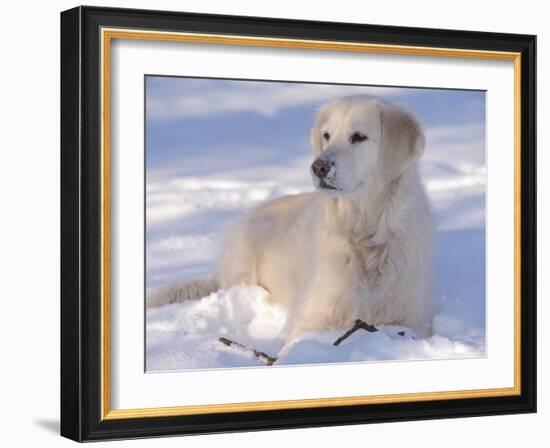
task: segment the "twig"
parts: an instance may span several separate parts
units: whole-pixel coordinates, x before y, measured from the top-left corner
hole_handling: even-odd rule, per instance
[[[342,342],[349,337],[355,332],[360,329],[363,329],[369,332],[375,332],[379,330],[375,327],[366,323],[359,319],[357,319],[354,323],[353,327],[336,340],[332,345],[337,346]]]
[[[220,337],[218,340],[222,343],[227,346],[234,346],[239,348],[248,352],[252,352],[258,359],[264,362],[269,366],[273,365],[277,361],[278,357],[273,357],[265,353],[266,352],[259,351],[243,344],[236,342],[224,337]]]

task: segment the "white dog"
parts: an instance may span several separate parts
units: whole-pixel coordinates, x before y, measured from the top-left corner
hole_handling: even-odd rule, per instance
[[[317,191],[282,197],[265,203],[254,209],[232,229],[223,245],[216,279],[173,285],[156,291],[148,299],[148,307],[205,296],[216,289],[240,285],[260,285],[268,291],[271,299],[288,307],[289,317],[284,336],[289,341],[305,331],[348,329],[357,318],[371,325],[396,324],[409,327],[420,337],[431,334],[432,312],[432,244],[433,224],[426,196],[415,163],[423,151],[425,141],[420,125],[410,113],[399,107],[363,95],[334,99],[321,108],[311,133],[311,141],[315,158],[310,170]]]

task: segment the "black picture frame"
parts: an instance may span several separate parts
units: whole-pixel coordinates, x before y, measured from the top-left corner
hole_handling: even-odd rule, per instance
[[[61,13],[61,435],[79,441],[290,428],[536,412],[536,64],[536,36],[526,35],[324,22],[92,7],[78,7]],[[101,203],[100,100],[101,96],[100,31],[104,27],[326,41],[351,42],[521,53],[521,239],[521,295],[520,318],[521,327],[520,394],[512,396],[437,400],[413,402],[221,413],[195,415],[108,419],[101,419]]]

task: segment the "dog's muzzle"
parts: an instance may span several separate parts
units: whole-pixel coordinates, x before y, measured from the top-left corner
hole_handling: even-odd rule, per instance
[[[325,190],[339,190],[333,184],[335,162],[331,161],[331,160],[319,158],[314,161],[311,166],[311,170],[313,174],[316,179],[316,183],[319,188]]]
[[[316,159],[311,166],[312,172],[320,179],[325,179],[334,165],[334,162],[324,159]]]

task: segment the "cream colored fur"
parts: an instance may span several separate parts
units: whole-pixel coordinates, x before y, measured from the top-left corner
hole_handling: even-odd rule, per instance
[[[312,173],[316,191],[283,197],[267,202],[252,210],[231,229],[222,248],[216,281],[195,291],[197,282],[155,292],[149,300],[147,306],[154,306],[190,297],[196,292],[207,292],[236,285],[260,285],[270,292],[270,299],[288,307],[289,317],[283,336],[289,341],[305,331],[318,331],[349,328],[353,321],[358,318],[372,325],[397,324],[412,328],[421,337],[431,334],[432,314],[432,263],[431,259],[433,226],[427,199],[418,174],[416,163],[424,148],[424,137],[420,126],[410,113],[396,106],[369,97],[357,96],[332,100],[321,109],[310,134],[314,155],[332,168],[323,181]]]

